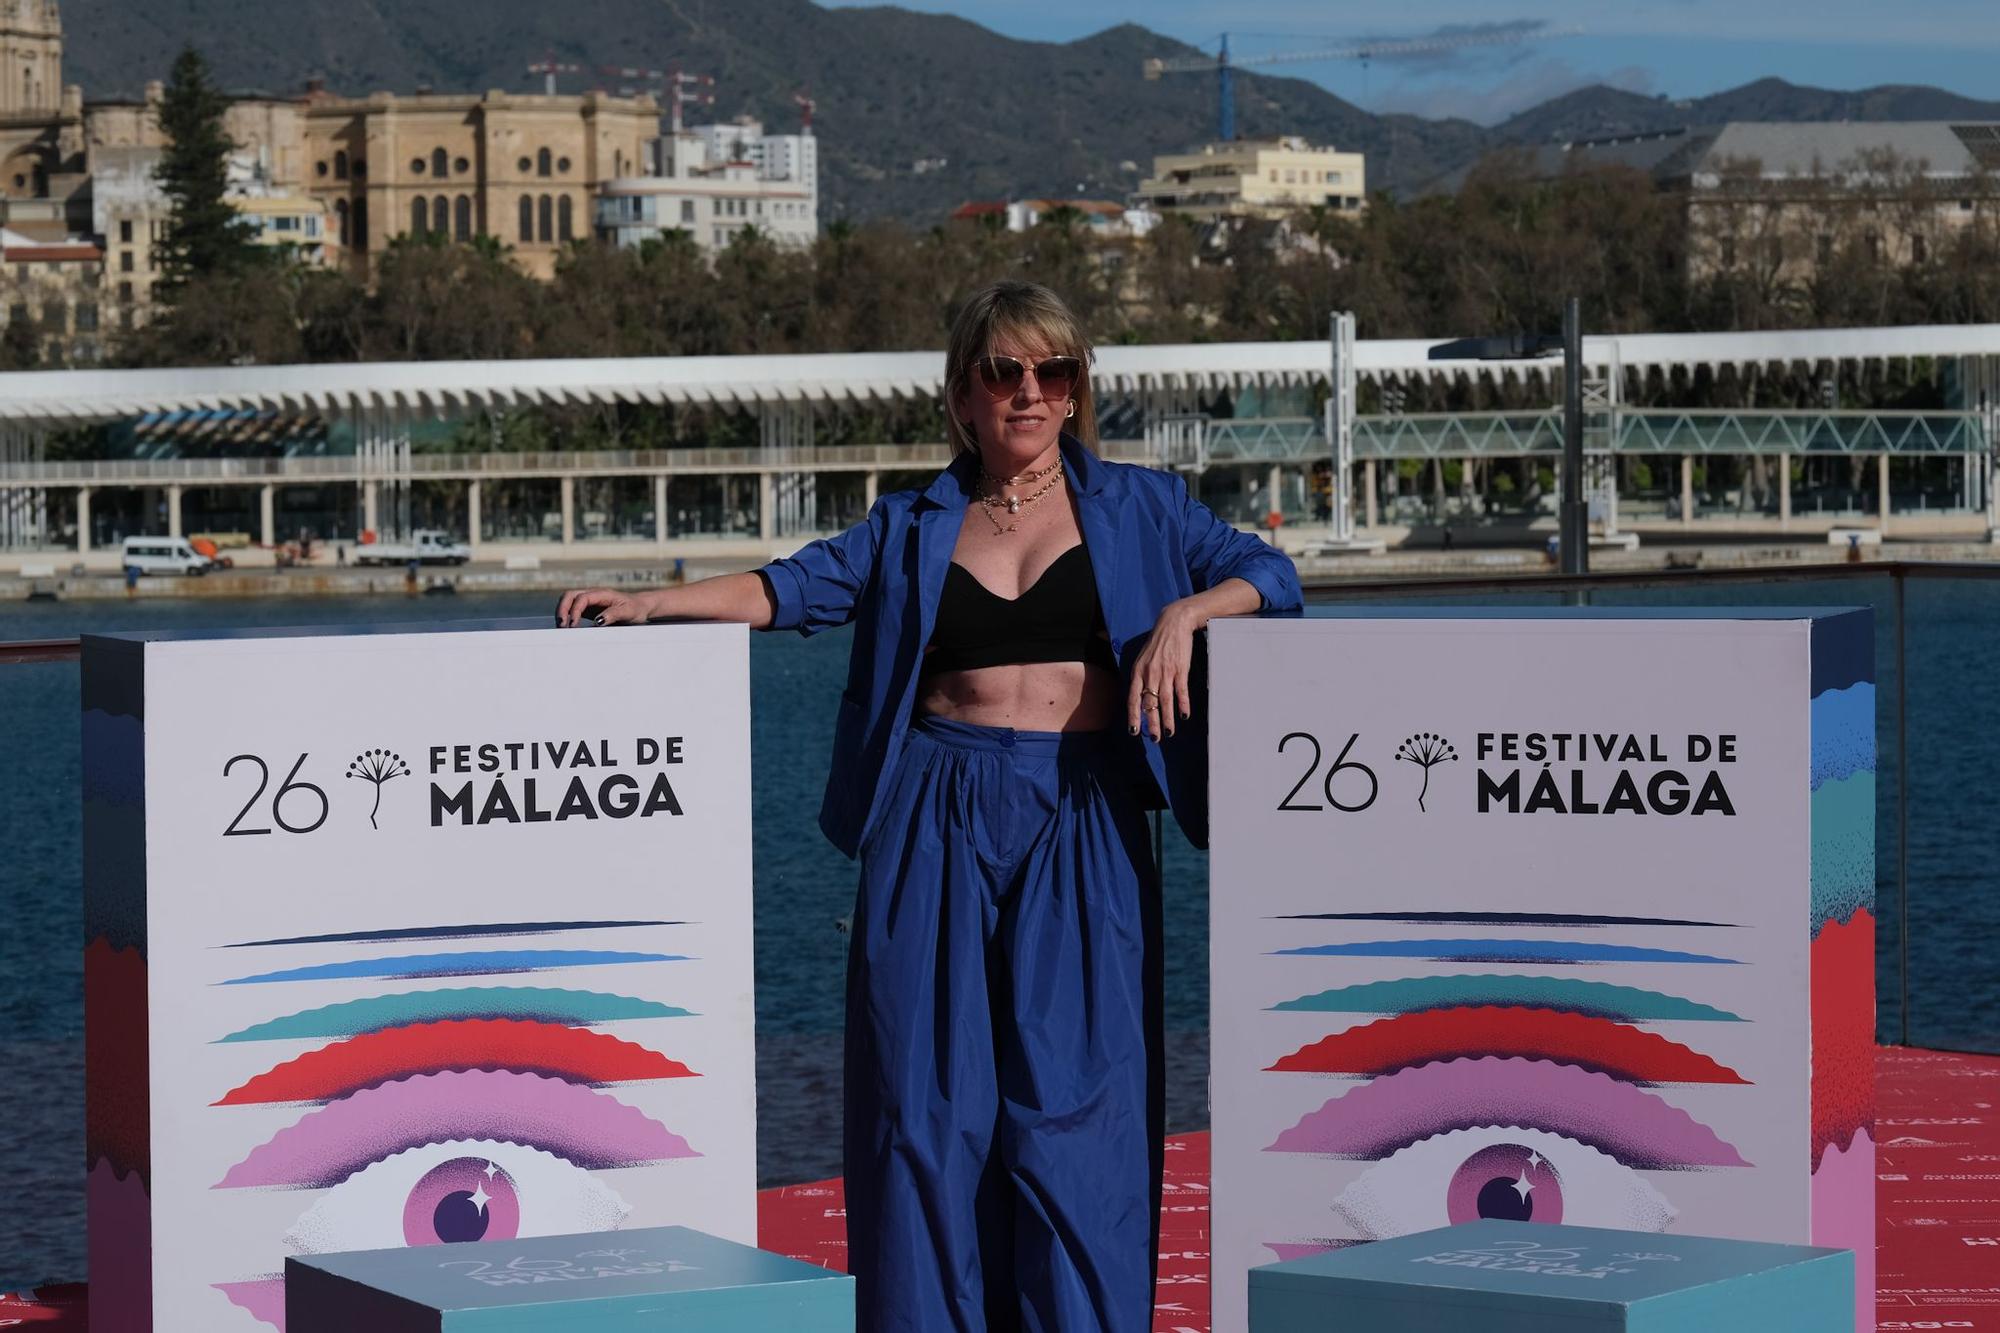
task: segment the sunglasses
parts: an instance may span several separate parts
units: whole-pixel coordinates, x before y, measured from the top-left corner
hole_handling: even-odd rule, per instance
[[[1020,389],[1026,376],[1032,372],[1043,399],[1061,402],[1071,396],[1082,377],[1083,367],[1079,358],[1068,356],[1049,357],[1031,367],[1011,356],[989,355],[979,359],[975,368],[980,383],[991,398],[997,400],[1014,396]]]

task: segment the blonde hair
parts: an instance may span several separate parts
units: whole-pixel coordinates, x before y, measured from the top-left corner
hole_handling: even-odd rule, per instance
[[[989,353],[996,336],[1044,346],[1053,355],[1076,356],[1084,368],[1070,397],[1076,409],[1065,428],[1087,447],[1095,449],[1098,439],[1090,372],[1092,349],[1080,323],[1053,290],[1022,280],[1004,280],[991,284],[969,298],[954,320],[947,351],[945,397],[948,436],[957,449],[977,449],[977,440],[954,406],[961,392],[973,387],[975,364]]]

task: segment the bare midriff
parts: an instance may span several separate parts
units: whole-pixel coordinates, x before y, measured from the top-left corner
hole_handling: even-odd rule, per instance
[[[926,675],[919,684],[916,712],[971,724],[1027,731],[1099,731],[1119,725],[1125,709],[1120,679],[1106,668],[1081,662],[1052,662],[994,666]]]

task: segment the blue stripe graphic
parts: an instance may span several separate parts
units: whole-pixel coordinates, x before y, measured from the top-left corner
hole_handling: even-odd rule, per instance
[[[504,974],[589,966],[690,960],[684,956],[650,953],[580,950],[525,950],[442,954],[430,954],[355,960],[286,969],[226,980],[224,985],[353,978],[410,978]]]
[[[1485,939],[1457,939],[1453,940],[1393,940],[1321,945],[1272,951],[1281,955],[1414,958],[1476,962],[1564,963],[1639,962],[1734,964],[1739,960],[1671,950],[1576,941],[1528,941]]]

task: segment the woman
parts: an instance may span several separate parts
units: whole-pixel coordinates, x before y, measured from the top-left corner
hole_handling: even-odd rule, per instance
[[[604,588],[568,592],[557,611],[561,625],[704,617],[812,633],[851,621],[857,627],[820,824],[840,850],[861,860],[847,996],[845,1157],[849,1246],[861,1330],[1150,1330],[1162,1141],[1159,887],[1143,812],[1167,802],[1195,841],[1206,840],[1203,738],[1177,734],[1195,718],[1194,636],[1213,616],[1298,608],[1300,585],[1287,557],[1219,520],[1172,474],[1097,459],[1087,339],[1055,295],[1027,282],[1001,282],[975,295],[956,320],[947,354],[945,397],[957,458],[929,487],[882,497],[860,525],[756,571],[633,596]]]

